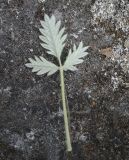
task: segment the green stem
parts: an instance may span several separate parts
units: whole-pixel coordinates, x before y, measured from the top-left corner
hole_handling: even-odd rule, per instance
[[[72,151],[71,140],[70,134],[69,125],[68,115],[66,102],[65,91],[64,75],[64,71],[62,66],[60,64],[60,73],[61,87],[62,102],[63,108],[64,117],[65,129],[66,139],[67,151],[70,152]]]

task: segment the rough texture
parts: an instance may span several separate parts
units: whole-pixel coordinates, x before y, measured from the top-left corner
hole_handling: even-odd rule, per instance
[[[129,45],[128,38],[129,26],[128,21],[129,15],[128,10],[129,2],[125,0],[72,0],[0,0],[0,118],[0,160],[66,160],[67,156],[65,149],[63,118],[61,102],[59,75],[58,73],[50,77],[42,76],[37,76],[24,66],[29,57],[33,57],[33,55],[44,55],[46,58],[45,50],[40,46],[38,37],[39,33],[38,29],[40,25],[39,20],[44,18],[44,12],[49,15],[54,14],[57,19],[61,19],[69,35],[67,45],[64,51],[65,53],[73,43],[77,44],[82,40],[85,45],[90,45],[89,54],[85,59],[84,63],[78,67],[78,71],[74,73],[70,72],[65,73],[66,79],[66,86],[71,116],[71,128],[73,143],[73,153],[70,159],[77,160],[129,160],[129,72],[128,74],[129,62],[128,49]]]

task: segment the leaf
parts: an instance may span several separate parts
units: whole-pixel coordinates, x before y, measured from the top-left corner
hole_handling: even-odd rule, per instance
[[[108,48],[102,49],[100,50],[100,54],[104,55],[108,58],[111,58],[113,53],[112,52],[112,48],[110,47]]]
[[[74,71],[78,69],[74,66],[83,62],[83,59],[81,59],[89,53],[85,51],[89,48],[89,46],[85,47],[83,47],[83,43],[81,41],[79,45],[77,49],[76,45],[73,46],[73,54],[71,49],[70,48],[68,55],[64,64],[64,66],[63,66],[65,71],[69,70]]]
[[[36,55],[35,57],[35,60],[31,58],[29,58],[30,63],[24,64],[28,67],[31,68],[33,68],[32,71],[33,72],[37,72],[37,75],[41,75],[47,73],[49,74],[47,74],[48,76],[53,74],[58,70],[58,66],[57,66],[54,64],[48,61],[44,58],[43,58],[41,55],[39,59]]]
[[[67,37],[66,33],[64,36],[64,32],[65,28],[63,28],[60,30],[61,25],[61,21],[56,22],[55,16],[53,15],[50,17],[47,16],[49,15],[45,15],[45,20],[40,22],[42,23],[41,24],[43,28],[41,28],[39,29],[42,35],[39,36],[39,37],[43,43],[41,43],[42,47],[46,49],[47,49],[47,53],[52,55],[58,58],[59,61],[60,59],[60,57],[63,49],[65,45],[65,41]]]
[[[39,36],[39,37],[43,43],[41,43],[42,47],[45,47],[43,48],[47,49],[47,53],[52,55],[58,58],[59,61],[60,62],[62,61],[60,60],[63,49],[65,45],[65,41],[68,35],[64,34],[65,27],[61,29],[61,21],[56,22],[55,16],[53,15],[50,17],[47,16],[49,15],[45,15],[44,21],[41,21],[42,28],[39,29],[42,35]],[[85,51],[90,47],[83,47],[83,43],[81,41],[79,45],[77,48],[75,44],[73,47],[73,50],[70,49],[67,57],[64,63],[63,68],[65,71],[69,70],[74,71],[78,69],[74,66],[83,62],[83,57],[87,55],[89,53]],[[44,58],[35,56],[35,59],[29,58],[30,63],[27,63],[26,66],[30,68],[32,68],[32,72],[37,72],[37,75],[41,75],[47,73],[48,73],[48,75],[54,74],[59,68],[59,67],[52,63],[48,61]],[[62,64],[60,63],[60,67],[62,67]]]

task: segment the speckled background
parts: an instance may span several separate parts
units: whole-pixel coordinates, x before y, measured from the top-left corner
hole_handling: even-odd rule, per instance
[[[24,66],[30,57],[42,55],[48,59],[53,57],[48,57],[44,50],[40,45],[38,28],[40,27],[39,21],[44,19],[44,13],[50,15],[54,14],[57,20],[61,20],[66,29],[68,36],[67,44],[64,51],[67,52],[74,43],[77,44],[82,40],[84,44],[91,46],[88,50],[89,54],[85,59],[84,63],[78,66],[79,70],[75,72],[65,72],[65,78],[66,86],[71,116],[71,133],[72,137],[73,153],[70,159],[73,160],[129,160],[129,49],[129,0],[38,0],[0,0],[0,160],[67,160],[67,157],[65,145],[63,115],[61,103],[59,72],[49,77],[45,76],[37,76]]]

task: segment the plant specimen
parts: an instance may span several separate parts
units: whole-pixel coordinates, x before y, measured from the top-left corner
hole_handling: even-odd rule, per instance
[[[70,152],[72,151],[71,139],[70,135],[69,120],[68,112],[65,89],[64,76],[64,71],[70,70],[73,71],[77,70],[76,66],[74,66],[83,62],[83,59],[81,59],[89,53],[85,51],[88,49],[88,45],[87,47],[83,47],[83,43],[81,42],[80,42],[78,47],[77,48],[75,44],[73,47],[73,49],[70,49],[64,63],[62,63],[61,58],[62,52],[64,48],[66,39],[67,38],[67,34],[64,34],[65,30],[65,27],[61,28],[61,21],[56,22],[55,16],[53,15],[50,17],[47,15],[44,16],[44,21],[41,21],[41,26],[43,27],[39,29],[41,33],[42,34],[38,37],[42,40],[41,46],[47,50],[47,53],[56,57],[58,61],[59,65],[57,65],[47,60],[43,57],[41,56],[39,57],[35,56],[35,59],[29,58],[30,63],[27,63],[26,66],[30,68],[32,68],[32,72],[36,72],[38,74],[36,75],[41,75],[47,73],[48,76],[53,74],[57,71],[59,70],[60,74],[61,89],[62,101],[64,117],[64,125],[65,129],[66,141],[67,151]]]

